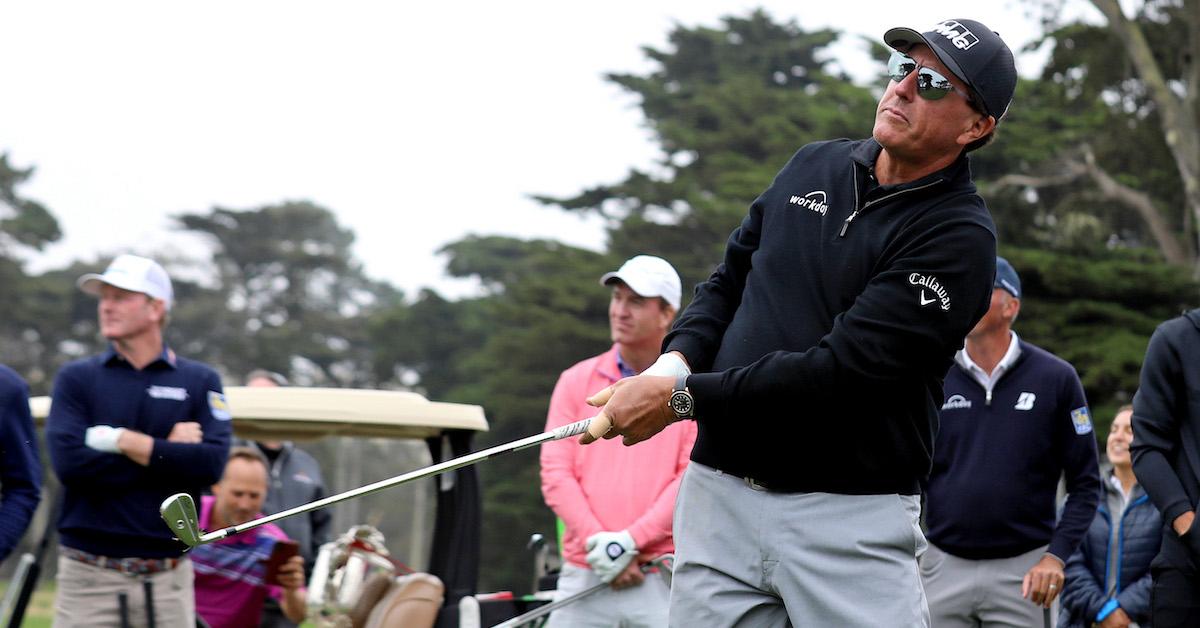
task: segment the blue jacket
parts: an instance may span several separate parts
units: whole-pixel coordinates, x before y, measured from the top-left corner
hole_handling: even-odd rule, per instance
[[[1162,519],[1140,484],[1135,486],[1124,512],[1115,518],[1109,510],[1106,500],[1102,500],[1096,516],[1078,549],[1067,562],[1065,583],[1061,596],[1060,628],[1090,627],[1108,600],[1106,593],[1110,587],[1107,577],[1110,561],[1118,561],[1117,601],[1121,609],[1143,628],[1150,628],[1151,562],[1158,552],[1161,539]],[[1117,556],[1110,555],[1111,530],[1114,523],[1120,527]],[[1107,482],[1103,482],[1107,493],[1115,493],[1117,489]]]
[[[160,518],[157,508],[167,496],[182,491],[197,496],[221,478],[227,457],[231,435],[231,416],[217,372],[202,363],[177,357],[165,347],[160,358],[138,371],[111,349],[100,355],[72,362],[61,369],[55,380],[52,405],[46,428],[47,447],[56,473],[65,490],[58,525],[62,545],[108,557],[164,558],[181,556],[186,546],[176,540]],[[85,445],[85,430],[92,425],[124,426],[154,437],[153,451],[148,466],[142,466],[124,455],[95,451]],[[166,440],[177,422],[199,422],[204,441],[197,444],[171,442]]]
[[[41,478],[41,465],[38,452],[38,445],[29,406],[27,385],[18,375],[6,366],[0,365],[0,488],[0,563],[7,557],[23,535],[40,500]]]

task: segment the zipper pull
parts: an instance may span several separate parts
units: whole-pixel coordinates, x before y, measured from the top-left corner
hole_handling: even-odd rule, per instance
[[[991,405],[992,397],[992,391],[989,387],[986,391],[985,406],[989,406]]]
[[[855,219],[859,212],[856,208],[847,218],[844,222],[839,234],[839,237],[844,237],[849,227],[851,222]]]

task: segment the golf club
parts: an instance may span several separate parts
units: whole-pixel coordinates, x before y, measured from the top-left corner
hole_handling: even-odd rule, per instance
[[[580,435],[586,431],[596,438],[602,437],[612,426],[605,414],[585,419],[545,432],[469,454],[318,500],[270,515],[212,532],[203,533],[199,528],[196,506],[192,497],[186,493],[177,493],[164,500],[160,506],[160,515],[175,536],[190,548],[217,541],[248,530],[289,517],[376,492],[415,480],[429,477],[475,463],[497,455],[520,450],[549,441],[553,441]]]
[[[492,628],[515,628],[550,614],[554,611],[585,598],[611,586],[610,583],[602,582],[570,596],[540,607],[496,625]],[[664,554],[639,567],[644,575],[656,569],[670,588],[672,581],[674,558],[673,554]]]

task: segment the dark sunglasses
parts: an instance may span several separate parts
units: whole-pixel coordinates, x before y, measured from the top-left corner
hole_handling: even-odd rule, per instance
[[[928,67],[920,65],[917,61],[903,53],[897,51],[892,53],[888,63],[888,73],[891,79],[898,83],[904,80],[907,76],[915,71],[917,75],[916,81],[917,91],[922,98],[929,100],[939,100],[945,97],[951,91],[956,92],[970,104],[974,105],[974,101],[970,94],[954,86],[948,78]]]

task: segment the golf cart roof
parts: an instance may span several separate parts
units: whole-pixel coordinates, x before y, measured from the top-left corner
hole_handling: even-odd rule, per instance
[[[260,387],[231,386],[224,389],[233,415],[234,435],[253,440],[312,440],[330,436],[375,437],[398,439],[422,439],[437,435],[448,429],[487,431],[488,425],[482,407],[475,405],[430,401],[421,395],[413,392],[344,388]],[[35,397],[30,400],[32,414],[40,424],[49,413],[50,397]]]

